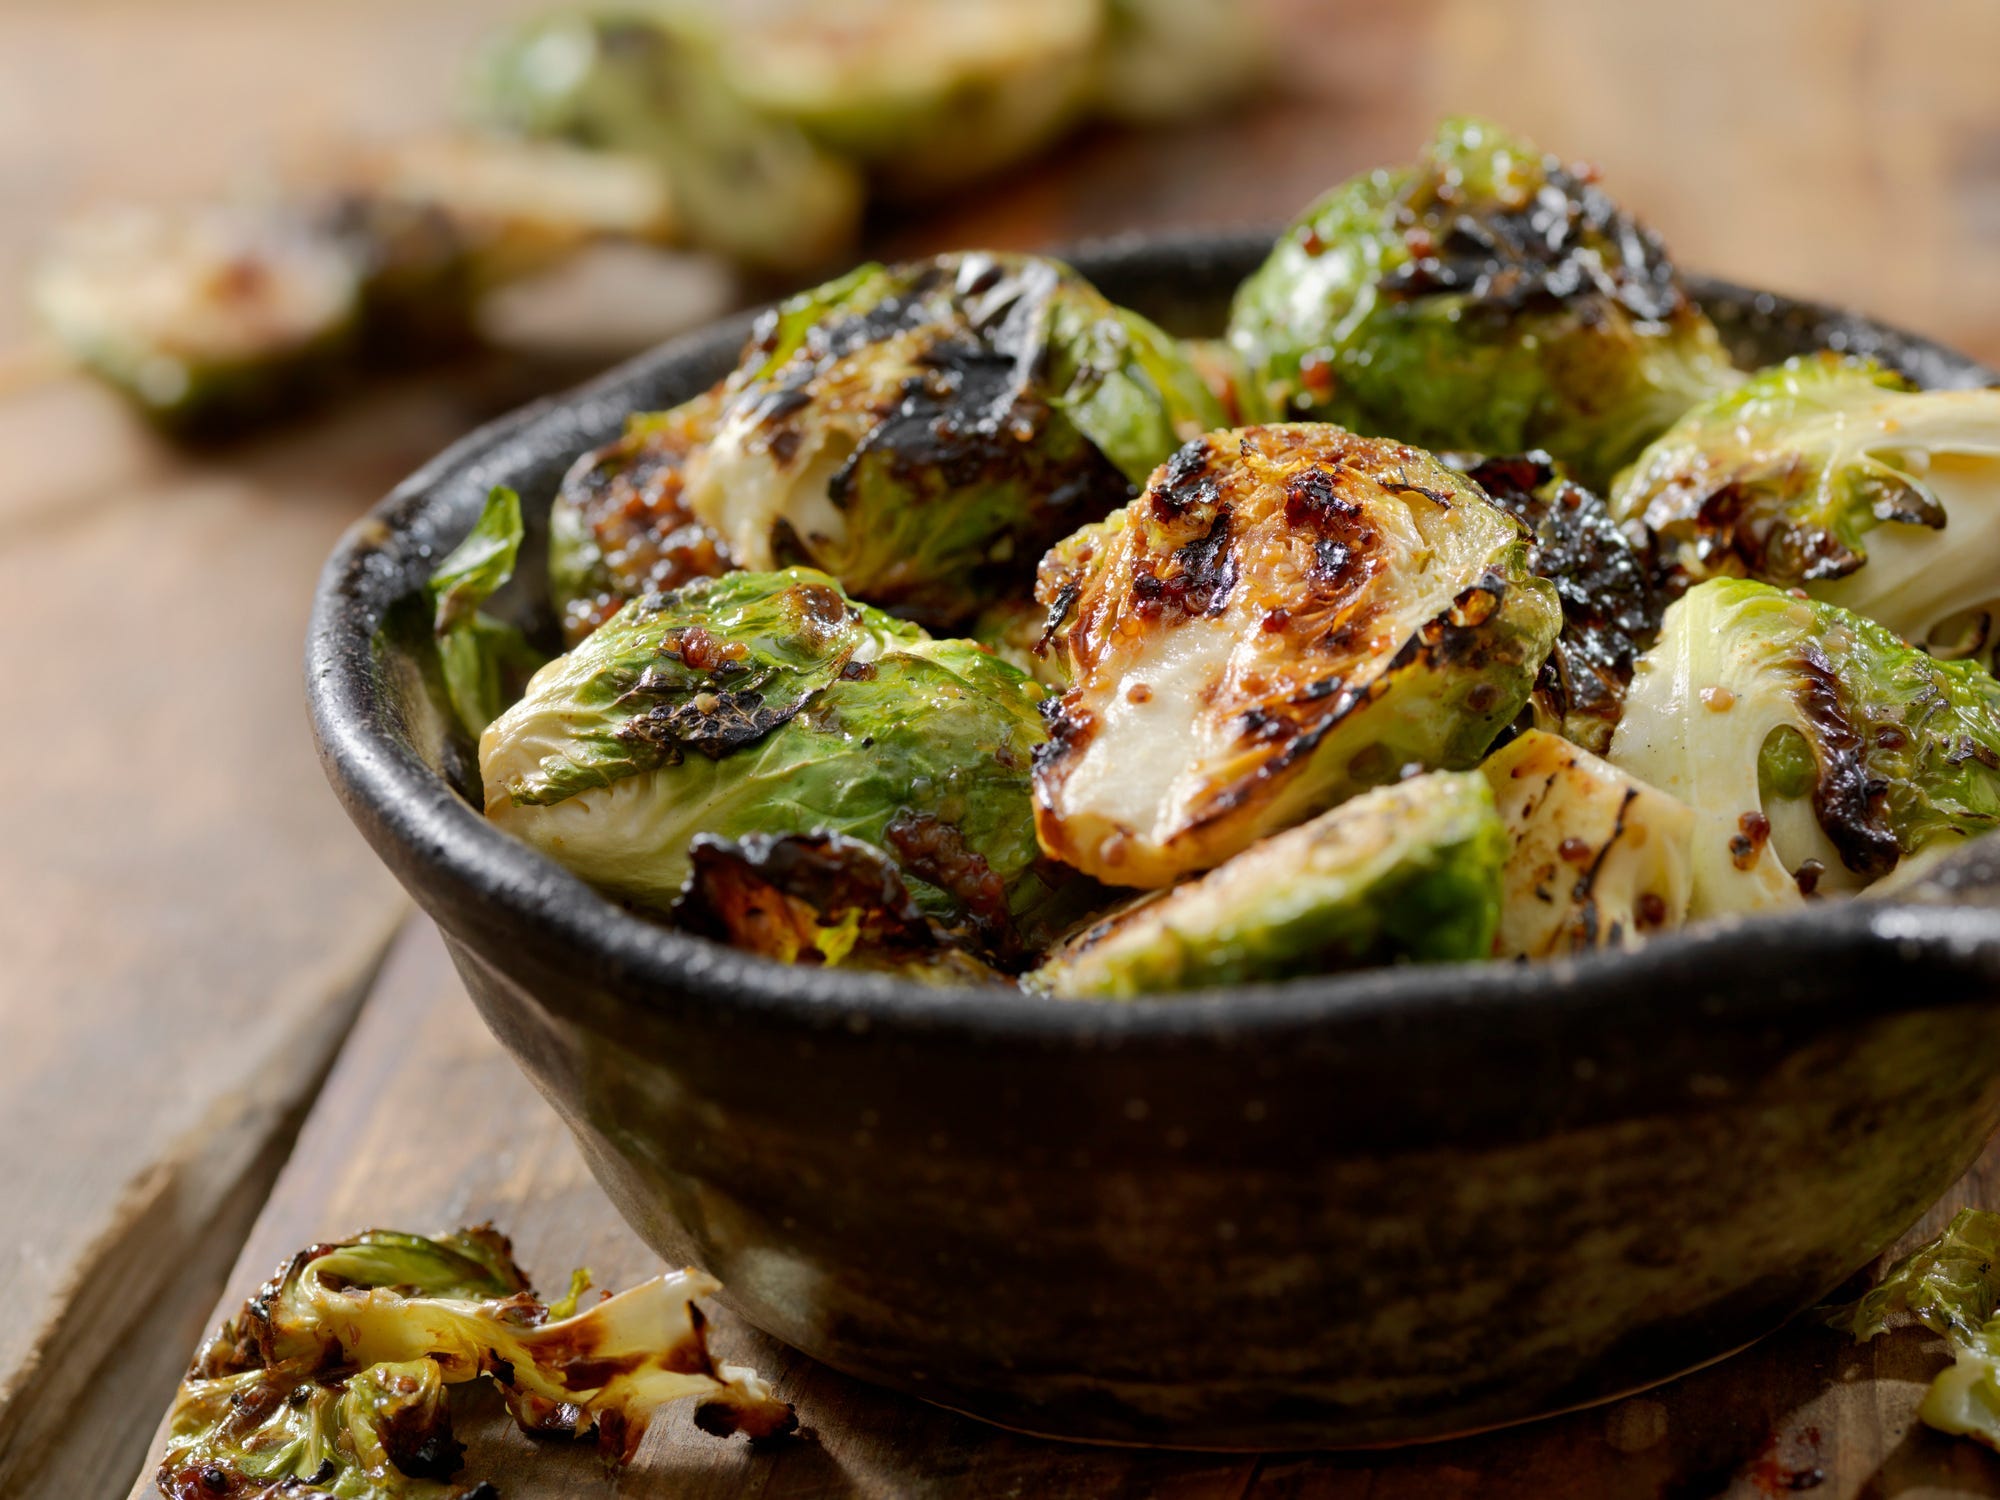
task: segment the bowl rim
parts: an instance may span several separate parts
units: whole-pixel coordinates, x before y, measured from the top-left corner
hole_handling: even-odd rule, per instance
[[[1692,993],[1667,979],[1711,985],[1716,972],[1767,973],[1792,957],[1821,964],[1888,945],[1905,962],[1948,965],[2000,982],[2000,906],[1849,900],[1772,916],[1725,918],[1654,940],[1641,950],[1598,953],[1530,964],[1501,960],[1378,969],[1117,1000],[1060,1000],[1007,989],[968,995],[880,974],[791,966],[729,948],[635,916],[485,819],[401,738],[373,670],[373,640],[393,584],[432,552],[410,534],[452,482],[500,482],[510,460],[592,403],[634,409],[620,394],[658,370],[701,356],[749,329],[755,309],[676,337],[568,391],[545,397],[478,427],[424,464],[346,530],[322,568],[314,595],[305,650],[306,699],[326,776],[369,842],[435,916],[427,887],[443,879],[474,900],[452,904],[461,921],[534,938],[540,952],[615,992],[689,996],[816,1029],[887,1030],[1092,1047],[1108,1039],[1183,1044],[1393,1015],[1406,1023],[1448,1022],[1469,1009],[1503,1022],[1529,1007],[1537,1018],[1600,1010],[1605,1001],[1646,1006]],[[1091,275],[1124,259],[1243,255],[1271,242],[1270,230],[1119,235],[1051,251]],[[1687,275],[1698,300],[1720,295],[1838,320],[1990,375],[1975,362],[1933,341],[1811,301]],[[1765,1023],[1820,1004],[1810,985],[1775,985],[1730,998],[1731,1017]],[[1884,995],[1872,1011],[1898,1007],[1900,997]],[[392,850],[429,879],[407,875]]]

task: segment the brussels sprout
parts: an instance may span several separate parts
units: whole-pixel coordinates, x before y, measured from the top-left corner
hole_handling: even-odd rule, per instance
[[[502,485],[494,487],[472,531],[440,564],[428,580],[433,609],[433,629],[445,688],[456,715],[469,736],[476,739],[505,706],[516,699],[543,660],[515,627],[485,614],[481,606],[511,578],[524,532],[518,494]]]
[[[1070,125],[1087,99],[1103,19],[1099,5],[1068,0],[954,0],[947,4],[910,4],[905,0],[770,0],[739,2],[728,10],[724,64],[735,91],[765,114],[794,122],[828,149],[865,164],[875,182],[892,194],[917,197],[962,184],[1029,157]]]
[[[473,78],[473,110],[487,123],[534,138],[564,140],[650,159],[665,174],[678,218],[692,242],[753,265],[791,274],[827,264],[853,242],[863,199],[860,177],[849,163],[817,146],[798,126],[745,102],[723,74],[720,40],[692,7],[672,6],[624,13],[560,12],[528,22],[490,46]]]
[[[1649,565],[1614,524],[1602,499],[1563,476],[1544,453],[1455,464],[1497,504],[1522,522],[1530,532],[1529,569],[1555,583],[1563,610],[1562,631],[1537,680],[1532,701],[1535,722],[1600,755],[1609,747],[1637,656],[1656,639],[1662,606],[1651,584]]]
[[[872,264],[784,304],[761,321],[726,391],[718,430],[688,478],[687,504],[745,568],[807,563],[833,574],[855,596],[942,628],[964,622],[1009,581],[1025,580],[1049,542],[1120,504],[1177,442],[1220,421],[1219,407],[1172,340],[1138,316],[1114,307],[1066,266],[1031,256],[964,254],[888,268]]]
[[[1813,595],[1868,616],[1941,655],[1990,654],[1995,639],[1991,624],[2000,596],[1992,559],[2000,550],[2000,390],[1918,392],[1899,376],[1867,361],[1824,354],[1793,359],[1755,376],[1740,390],[1694,409],[1644,452],[1613,493],[1619,518],[1640,521],[1656,532],[1662,564],[1687,582],[1715,575],[1746,575],[1781,585],[1803,585]]]
[[[1036,755],[1037,829],[1048,852],[1114,885],[1158,886],[1223,861],[1263,836],[1414,768],[1469,768],[1522,705],[1561,625],[1555,588],[1526,570],[1526,536],[1473,486],[1419,450],[1324,425],[1294,423],[1209,434],[1183,447],[1132,505],[1064,541],[1045,558],[1038,585],[1071,686],[1049,710],[1051,742]]]
[[[1004,925],[1013,908],[1042,896],[1029,790],[1031,752],[1043,739],[1037,686],[972,642],[932,640],[914,626],[850,602],[826,575],[798,568],[777,574],[732,573],[631,602],[572,652],[537,673],[523,698],[490,726],[479,747],[489,818],[607,891],[665,910],[691,874],[689,846],[695,835],[836,833],[883,847],[895,857],[924,912],[949,920]]]
[[[1687,298],[1659,239],[1615,206],[1589,176],[1480,121],[1448,120],[1413,167],[1358,176],[1312,205],[1236,295],[1230,334],[1275,402],[1295,414],[1319,417],[1426,446],[1503,454],[1543,448],[1570,466],[1582,482],[1599,488],[1688,407],[1732,386],[1738,378],[1706,316]]]
[[[364,268],[348,248],[287,213],[209,209],[178,215],[134,210],[80,222],[54,244],[32,275],[30,294],[40,318],[73,358],[137,405],[145,417],[174,432],[211,435],[295,409],[336,384],[352,360],[359,333]]]
[[[1689,804],[1695,811],[1691,916],[1795,905],[1803,894],[1851,889],[1890,871],[1903,856],[2000,825],[2000,682],[1974,663],[1935,661],[1862,616],[1749,580],[1717,579],[1698,585],[1668,609],[1660,642],[1641,659],[1610,754],[1611,763]]]
[[[981,612],[969,631],[972,639],[1047,688],[1058,691],[1068,686],[1060,655],[1042,647],[1048,628],[1048,610],[1033,597],[1011,597],[1002,599]]]
[[[573,647],[630,599],[647,593],[671,591],[696,578],[719,575],[735,566],[717,536],[691,514],[685,499],[688,462],[712,434],[721,399],[713,391],[666,412],[633,416],[620,438],[579,458],[565,477],[550,510],[549,562],[552,600],[560,613],[565,639]]]
[[[1497,952],[1504,957],[1546,958],[1606,947],[1635,947],[1659,931],[1682,924],[1690,903],[1692,809],[1555,734],[1529,729],[1492,754],[1482,765],[1509,837]]]
[[[200,1351],[172,1409],[157,1485],[170,1500],[337,1497],[341,1500],[472,1500],[492,1487],[446,1484],[462,1463],[444,1387],[492,1374],[514,1419],[530,1433],[579,1436],[594,1430],[601,1448],[617,1462],[629,1461],[658,1405],[699,1396],[696,1424],[709,1432],[776,1436],[796,1428],[796,1416],[753,1371],[712,1361],[693,1299],[719,1291],[719,1284],[695,1269],[658,1277],[577,1315],[571,1306],[546,1307],[535,1298],[504,1237],[483,1226],[434,1239],[381,1229],[298,1252]]]
[[[1304,824],[1262,840],[1199,878],[1129,906],[1074,937],[1022,983],[1062,998],[1127,998],[1151,992],[1280,979],[1392,962],[1469,960],[1490,956],[1501,907],[1501,872],[1507,841],[1487,786],[1477,773],[1432,773],[1371,790]]]
[[[1103,114],[1139,124],[1156,124],[1215,109],[1245,94],[1269,61],[1270,42],[1252,9],[1234,0],[1109,0],[1106,35],[1098,72],[1096,103]]]
[[[862,841],[829,832],[787,835],[757,834],[736,841],[699,834],[690,845],[691,874],[673,914],[684,929],[780,961],[881,971],[940,985],[1006,982],[970,950],[978,941],[956,934],[915,905],[901,870],[887,853]]]

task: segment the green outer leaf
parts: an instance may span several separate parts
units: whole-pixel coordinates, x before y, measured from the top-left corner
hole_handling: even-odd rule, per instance
[[[517,628],[483,614],[481,606],[512,577],[524,531],[518,494],[503,485],[492,490],[472,531],[435,569],[429,581],[437,650],[445,688],[458,719],[470,736],[477,739],[543,661]]]
[[[1477,772],[1427,774],[1365,793],[1303,825],[1265,839],[1207,874],[1102,922],[1061,950],[1023,983],[1063,998],[1094,996],[1129,998],[1150,992],[1272,980],[1402,960],[1433,963],[1490,957],[1499,917],[1508,840],[1485,779]]]
[[[434,629],[441,637],[470,618],[513,574],[524,531],[519,495],[507,486],[494,486],[471,533],[439,564],[428,582],[434,599]]]

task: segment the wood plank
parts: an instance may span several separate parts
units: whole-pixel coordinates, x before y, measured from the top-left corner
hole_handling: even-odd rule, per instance
[[[808,1497],[1159,1496],[1193,1500],[1428,1500],[1474,1495],[1502,1500],[1618,1500],[1622,1497],[1765,1497],[1809,1491],[1819,1500],[2000,1496],[2000,1459],[1971,1443],[1947,1439],[1913,1423],[1923,1384],[1946,1361],[1939,1341],[1912,1329],[1860,1348],[1806,1321],[1736,1358],[1617,1404],[1475,1439],[1375,1454],[1253,1456],[1180,1454],[1071,1446],[1020,1437],[842,1377],[720,1314],[714,1330],[718,1351],[773,1375],[812,1435],[765,1454],[696,1432],[686,1411],[673,1411],[650,1431],[630,1472],[607,1473],[587,1448],[527,1440],[509,1431],[492,1400],[472,1400],[460,1428],[470,1447],[465,1474],[499,1481],[508,1500],[609,1500],[614,1497]],[[521,1261],[547,1286],[560,1286],[571,1264],[589,1264],[606,1287],[625,1285],[659,1269],[594,1186],[564,1129],[481,1027],[428,923],[416,922],[400,941],[231,1276],[220,1317],[299,1245],[373,1224],[434,1231],[490,1217],[514,1237]],[[1996,1147],[1916,1232],[1927,1235],[1960,1203],[2000,1203],[2000,1147]]]

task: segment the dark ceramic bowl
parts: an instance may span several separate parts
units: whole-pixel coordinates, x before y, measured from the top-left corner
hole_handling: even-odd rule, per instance
[[[1808,1306],[1879,1252],[1967,1168],[2000,1119],[2000,912],[1978,904],[1994,873],[1982,853],[1922,904],[1847,903],[1664,939],[1642,952],[1554,964],[1408,968],[1126,1004],[943,993],[876,976],[783,968],[639,921],[485,822],[452,788],[467,774],[420,647],[423,579],[497,481],[519,488],[538,527],[562,470],[633,411],[690,397],[730,365],[748,323],[741,318],[658,350],[583,389],[487,427],[424,468],[350,533],[324,570],[307,650],[310,700],[325,769],[355,821],[443,932],[483,1017],[568,1122],[618,1208],[663,1257],[714,1271],[742,1317],[838,1369],[1018,1428],[1079,1439],[1230,1448],[1337,1446],[1436,1438],[1606,1399],[1727,1354]],[[1184,332],[1214,331],[1229,289],[1262,257],[1264,238],[1205,236],[1103,244],[1073,258],[1104,290]],[[1859,318],[1707,281],[1697,293],[1746,361],[1825,344],[1872,352],[1932,385],[1992,379],[1963,357]],[[547,628],[546,601],[530,581],[509,607]]]

